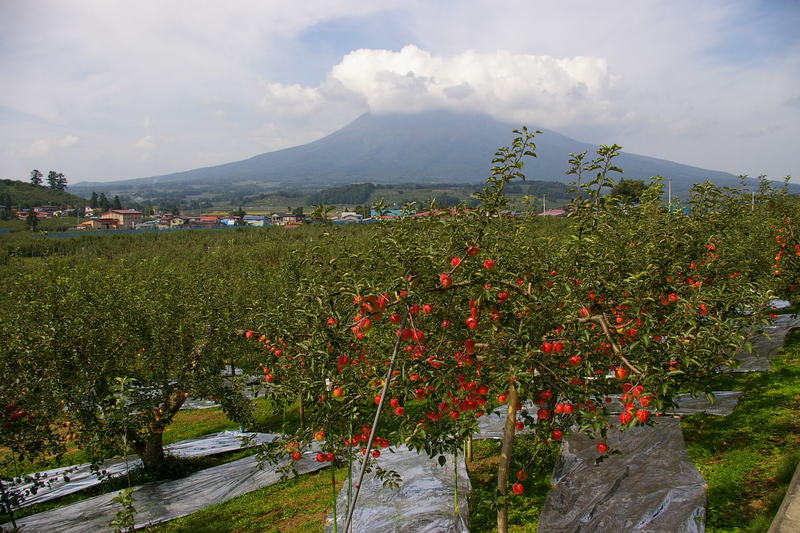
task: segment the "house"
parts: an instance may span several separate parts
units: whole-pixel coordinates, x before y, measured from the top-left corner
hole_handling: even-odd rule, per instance
[[[82,230],[111,230],[121,228],[119,221],[113,218],[93,218],[77,225],[77,229]]]
[[[335,222],[344,223],[356,223],[361,222],[363,216],[355,212],[342,211],[339,216],[334,219]]]
[[[50,218],[56,215],[59,209],[55,206],[34,206],[33,209],[37,216],[37,218]]]
[[[380,215],[378,211],[371,209],[370,216],[374,218],[380,217],[386,219],[392,219],[404,216],[406,214],[403,210],[399,209],[390,209],[384,211],[384,215]]]
[[[281,226],[302,224],[305,220],[305,214],[287,214],[272,214],[272,224]]]
[[[142,222],[136,225],[134,229],[157,229],[158,227],[159,221],[157,220],[150,220],[148,221]]]
[[[135,210],[120,209],[118,210],[110,210],[101,214],[100,220],[105,219],[112,219],[117,221],[118,228],[125,229],[132,229],[137,225],[142,222],[143,217],[143,213]]]
[[[171,229],[186,227],[190,224],[191,220],[190,217],[177,215],[173,216],[171,215],[169,219],[166,222],[166,226]]]
[[[261,227],[265,226],[267,222],[266,215],[245,215],[241,218],[243,223],[250,226]]]
[[[220,225],[223,216],[219,215],[200,215],[198,223],[202,226],[216,226]]]
[[[20,219],[24,220],[33,212],[37,219],[42,219],[51,218],[52,216],[50,213],[43,211],[38,212],[34,210],[25,208],[20,210],[16,211],[16,216]]]
[[[241,226],[242,224],[240,216],[235,216],[231,215],[223,218],[219,222],[227,226]]]
[[[550,216],[561,217],[566,216],[567,212],[563,209],[550,209],[538,214],[538,216]]]

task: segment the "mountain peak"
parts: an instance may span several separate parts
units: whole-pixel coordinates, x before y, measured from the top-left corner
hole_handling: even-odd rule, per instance
[[[413,114],[393,113],[365,113],[342,128],[325,137],[303,145],[258,155],[242,161],[166,175],[111,183],[131,189],[154,184],[214,182],[218,183],[270,182],[286,187],[316,185],[320,187],[366,181],[377,183],[419,182],[424,183],[449,182],[480,182],[488,176],[492,158],[498,147],[510,144],[514,135],[511,131],[523,125],[504,123],[482,113],[464,113],[445,110],[432,110]],[[708,180],[726,186],[739,184],[733,175],[639,155],[623,153],[617,161],[627,179],[645,179],[656,174],[672,180],[673,191],[686,191],[693,183]],[[595,150],[596,146],[570,138],[553,131],[544,130],[537,138],[537,157],[526,162],[525,172],[528,179],[567,182],[572,178],[566,175],[568,154]],[[528,124],[529,129],[538,129]]]

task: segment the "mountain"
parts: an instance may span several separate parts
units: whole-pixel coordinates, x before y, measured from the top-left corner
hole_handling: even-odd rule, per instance
[[[414,114],[363,115],[336,132],[308,144],[266,153],[241,161],[165,175],[103,183],[80,183],[70,188],[77,193],[99,192],[129,194],[145,191],[166,190],[189,187],[195,190],[225,187],[261,189],[268,185],[285,188],[314,186],[321,187],[358,182],[388,183],[409,182],[435,183],[480,182],[488,176],[491,159],[497,147],[510,144],[516,124],[503,123],[485,115],[457,113],[446,111],[431,111]],[[686,191],[696,182],[710,180],[721,186],[739,185],[738,178],[728,173],[700,168],[642,155],[624,153],[617,161],[627,179],[644,179],[658,174],[671,181],[676,195]],[[568,154],[589,150],[591,156],[597,146],[570,138],[553,131],[544,130],[536,139],[538,157],[526,162],[525,172],[528,179],[568,182],[573,178],[566,175]]]

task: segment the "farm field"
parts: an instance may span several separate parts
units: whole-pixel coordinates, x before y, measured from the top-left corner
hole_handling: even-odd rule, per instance
[[[597,460],[615,455],[604,440],[611,430],[602,398],[621,394],[619,424],[628,429],[650,424],[680,391],[700,395],[719,388],[744,391],[738,410],[728,417],[690,416],[682,421],[690,456],[708,483],[707,531],[765,530],[796,463],[798,339],[795,333],[769,373],[719,376],[716,371],[749,345],[750,331],[766,326],[775,314],[768,301],[776,296],[796,302],[800,280],[800,244],[796,230],[800,209],[797,200],[767,186],[757,195],[701,184],[684,206],[664,206],[658,180],[635,203],[604,194],[614,184],[616,147],[602,147],[592,162],[574,158],[574,173],[597,174],[581,182],[568,219],[510,215],[505,186],[520,182],[522,162],[532,151],[532,135],[523,130],[510,148],[497,151],[493,178],[477,196],[477,210],[456,209],[364,227],[307,226],[288,231],[277,228],[159,234],[85,236],[53,241],[17,234],[2,246],[0,305],[0,405],[4,406],[0,456],[4,478],[41,468],[134,453],[145,463],[142,480],[168,477],[232,460],[232,456],[181,468],[164,455],[164,444],[239,426],[283,435],[257,451],[265,465],[295,465],[312,444],[320,448],[315,461],[334,467],[340,483],[347,464],[405,445],[436,457],[452,456],[476,430],[477,417],[499,406],[535,405],[506,420],[500,442],[476,443],[469,467],[473,485],[470,504],[473,531],[533,531],[548,485],[548,477],[561,442],[575,429],[598,438]],[[230,526],[230,531],[299,531],[321,527],[332,501],[329,468],[240,497],[155,529],[170,531]],[[222,407],[215,410],[181,411],[188,397],[212,399]],[[128,528],[137,504],[122,497],[117,528]],[[25,496],[4,491],[3,506],[18,515]],[[243,393],[254,376],[268,398],[252,402]],[[240,378],[227,376],[230,364],[243,371]],[[398,477],[372,466],[390,484]],[[129,484],[118,478],[114,491]],[[383,412],[373,430],[376,408]]]

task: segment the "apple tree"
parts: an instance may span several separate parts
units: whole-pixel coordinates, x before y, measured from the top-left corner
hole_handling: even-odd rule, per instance
[[[217,398],[229,416],[246,420],[252,407],[239,390],[220,374],[225,362],[239,349],[230,326],[240,311],[228,302],[225,276],[210,277],[194,262],[178,254],[172,258],[123,256],[110,261],[104,258],[81,259],[50,257],[24,269],[18,276],[3,277],[3,307],[14,311],[0,314],[3,375],[0,399],[6,404],[18,403],[48,424],[63,427],[56,435],[73,441],[96,460],[119,452],[123,432],[147,469],[159,470],[164,462],[163,432],[189,395]],[[123,407],[113,401],[114,384],[119,377],[130,378],[134,385]]]
[[[758,277],[750,277],[739,268],[743,254],[736,229],[710,223],[723,212],[720,197],[706,194],[696,197],[697,208],[689,212],[668,210],[661,202],[662,187],[657,180],[644,190],[636,207],[606,193],[621,170],[614,165],[619,146],[602,146],[592,161],[574,157],[574,174],[594,176],[582,184],[565,236],[548,233],[540,217],[517,217],[508,212],[504,188],[510,181],[523,179],[523,159],[535,155],[534,134],[522,129],[510,147],[497,151],[487,188],[476,196],[481,202],[479,209],[432,210],[427,217],[407,217],[376,229],[370,246],[340,259],[320,257],[317,271],[312,270],[286,305],[295,312],[261,323],[261,358],[274,395],[291,394],[301,387],[313,401],[305,413],[309,424],[267,450],[270,457],[289,454],[294,459],[312,438],[326,440],[318,461],[349,461],[362,454],[377,458],[383,446],[406,444],[435,456],[454,452],[477,428],[476,418],[502,404],[509,405],[498,471],[498,530],[507,531],[507,496],[513,470],[524,471],[529,458],[513,456],[515,432],[535,424],[534,438],[544,445],[558,443],[568,431],[577,429],[603,438],[609,428],[605,398],[619,393],[626,409],[617,417],[622,428],[648,423],[668,406],[677,391],[705,392],[709,378],[718,366],[732,363],[732,356],[745,342],[745,332],[764,316],[766,296]],[[389,403],[385,421],[372,432],[375,409]],[[597,450],[600,456],[611,452],[605,444]],[[514,493],[525,489],[521,483],[513,483]]]

